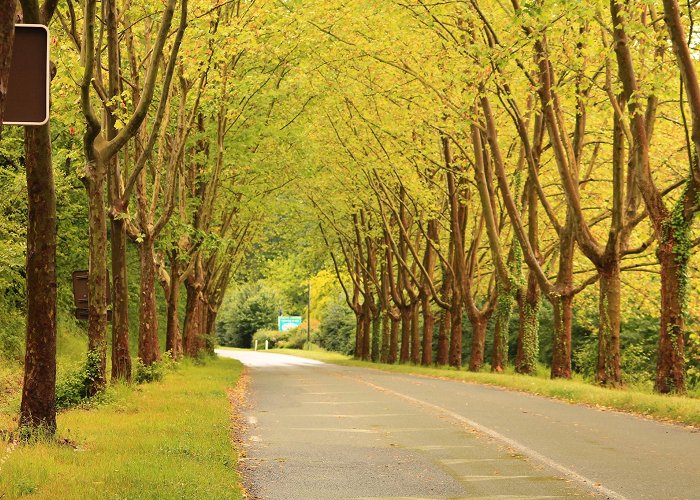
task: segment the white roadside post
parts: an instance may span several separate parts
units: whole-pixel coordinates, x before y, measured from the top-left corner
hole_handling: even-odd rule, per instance
[[[257,351],[258,349],[258,342],[257,338],[254,342],[254,350]]]
[[[268,350],[269,348],[269,340],[266,340],[265,343],[265,350]]]

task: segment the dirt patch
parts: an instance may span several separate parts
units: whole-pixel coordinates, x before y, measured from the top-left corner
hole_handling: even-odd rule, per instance
[[[249,477],[248,465],[245,442],[245,436],[248,426],[244,413],[250,406],[247,398],[249,382],[249,376],[248,369],[244,367],[243,371],[235,387],[227,390],[228,396],[231,406],[231,434],[233,444],[238,453],[237,470],[242,480],[242,491],[244,498],[252,500],[253,499],[259,498],[254,492],[253,486],[250,482]]]

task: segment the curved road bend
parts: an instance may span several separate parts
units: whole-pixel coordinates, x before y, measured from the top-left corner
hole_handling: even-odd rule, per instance
[[[656,422],[626,414],[600,410],[486,386],[326,364],[302,358],[262,352],[218,350],[219,355],[238,359],[249,367],[250,381],[248,398],[245,471],[248,489],[258,499],[418,498],[552,498],[581,497],[645,499],[700,499],[700,434],[697,430]]]

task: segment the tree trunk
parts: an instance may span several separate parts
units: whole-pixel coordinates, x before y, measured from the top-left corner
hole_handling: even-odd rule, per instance
[[[94,157],[89,159],[85,181],[88,201],[89,248],[88,311],[88,355],[92,353],[95,357],[93,361],[97,363],[97,376],[91,380],[87,392],[90,397],[103,389],[106,385],[107,315],[107,243],[104,193],[106,174],[106,168],[103,161]]]
[[[421,351],[420,353],[421,345],[419,317],[419,310],[420,302],[416,300],[412,302],[410,309],[411,311],[411,363],[418,365],[421,361]]]
[[[382,339],[382,334],[381,329],[382,327],[381,316],[379,312],[373,316],[372,321],[372,331],[371,354],[371,359],[374,363],[379,362],[381,355],[380,347],[380,343]]]
[[[499,294],[498,301],[495,313],[494,338],[493,350],[492,351],[491,370],[498,373],[502,373],[507,365],[508,361],[509,335],[509,325],[512,308],[512,298],[509,290],[504,290]]]
[[[371,343],[371,337],[372,333],[371,328],[371,311],[367,300],[365,300],[362,307],[363,312],[361,316],[362,326],[362,337],[359,355],[359,359],[367,361],[369,358],[369,350]]]
[[[182,339],[180,330],[178,304],[179,306],[179,297],[181,284],[180,279],[180,265],[177,259],[176,252],[172,252],[170,256],[170,285],[167,290],[167,317],[166,340],[166,351],[170,353],[173,359],[179,359],[182,355]]]
[[[571,378],[571,333],[573,314],[573,295],[567,294],[551,298],[550,301],[553,307],[554,331],[554,336],[551,371],[551,378]]]
[[[186,282],[187,299],[185,317],[183,348],[184,354],[189,357],[197,357],[199,350],[201,331],[201,301],[197,298],[201,292],[201,287],[199,283],[189,278]]]
[[[355,313],[356,318],[355,341],[354,357],[357,359],[362,359],[362,348],[364,344],[364,322],[363,318],[364,312],[361,306]]]
[[[622,382],[620,362],[620,309],[621,305],[620,296],[620,264],[618,259],[613,259],[608,266],[599,270],[600,275],[599,292],[599,319],[598,346],[598,356],[596,378],[597,383],[607,386],[620,386]]]
[[[536,372],[537,363],[539,352],[539,323],[540,291],[535,274],[531,270],[528,274],[528,282],[526,296],[519,295],[519,326],[518,343],[515,364],[515,371],[518,373],[531,375]]]
[[[26,174],[28,195],[27,266],[27,313],[24,379],[19,423],[21,427],[37,428],[41,427],[53,435],[56,428],[55,388],[56,376],[56,201],[52,166],[49,124],[38,127],[25,127]]]
[[[391,317],[390,342],[387,363],[392,364],[396,363],[397,359],[398,351],[399,325],[401,321],[399,317],[392,316]]]
[[[149,366],[160,359],[160,353],[158,333],[158,322],[156,304],[156,293],[155,286],[156,274],[154,248],[154,241],[150,235],[146,235],[139,246],[140,266],[140,290],[139,295],[140,299],[139,318],[140,322],[139,327],[138,356],[145,366]]]
[[[435,317],[431,309],[431,303],[430,298],[427,294],[423,294],[421,299],[422,301],[423,327],[422,350],[421,364],[424,366],[428,366],[432,364],[433,360],[433,333],[435,322]]]
[[[451,324],[450,334],[449,357],[449,365],[457,368],[461,367],[462,357],[462,314],[463,306],[461,302],[457,302],[453,307],[451,311],[450,326]]]
[[[686,291],[684,281],[688,278],[681,273],[684,269],[683,263],[679,262],[672,242],[663,242],[657,251],[657,257],[661,266],[661,296],[660,329],[655,387],[656,391],[662,393],[685,393],[684,323],[683,302]]]
[[[373,331],[372,326],[372,314],[370,298],[364,300],[363,308],[364,312],[363,317],[364,325],[363,329],[364,333],[361,357],[364,360],[369,360],[372,341],[372,335]]]
[[[405,363],[409,362],[410,358],[411,325],[412,313],[410,306],[405,306],[400,308],[401,320],[401,342],[399,363]]]
[[[451,314],[448,310],[443,310],[439,324],[436,361],[438,366],[444,366],[448,364],[449,360],[449,340],[448,333],[451,329],[450,322]]]
[[[387,363],[389,358],[390,341],[391,321],[392,323],[391,316],[387,313],[382,314],[382,335],[381,346],[380,363]]]
[[[479,371],[483,365],[484,359],[485,339],[486,335],[487,323],[486,318],[481,316],[477,317],[470,317],[470,322],[473,330],[472,335],[471,350],[470,355],[469,370],[475,372]]]
[[[128,304],[129,300],[127,277],[126,246],[126,233],[124,221],[114,217],[111,221],[111,254],[112,258],[111,265],[113,281],[112,286],[113,299],[112,304],[113,311],[112,320],[112,380],[131,380],[131,358],[129,348]]]

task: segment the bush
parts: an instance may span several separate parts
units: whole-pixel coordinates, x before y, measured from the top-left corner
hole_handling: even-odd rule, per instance
[[[243,287],[228,300],[222,308],[216,329],[218,342],[223,346],[250,348],[252,344],[254,333],[259,330],[275,328],[278,311],[277,307],[278,299],[273,291],[259,284],[255,283]]]
[[[293,328],[284,333],[287,334],[285,339],[281,339],[278,343],[278,347],[282,348],[295,349],[304,349],[307,339],[307,331],[299,328]]]
[[[343,303],[338,301],[329,305],[327,311],[320,324],[317,336],[318,342],[321,347],[328,350],[339,352],[345,354],[352,354],[354,349],[355,318],[353,312]]]
[[[653,361],[649,353],[645,350],[644,346],[636,344],[637,345],[630,345],[622,349],[621,358],[621,366],[624,383],[634,385],[651,381],[654,376]]]
[[[92,382],[97,379],[99,373],[100,357],[96,351],[88,351],[85,363],[80,369],[66,373],[57,383],[56,388],[56,408],[60,410],[79,405],[89,399],[89,388]]]
[[[258,343],[258,349],[264,349],[266,340],[268,342],[270,348],[277,346],[278,342],[287,340],[289,336],[289,331],[281,332],[276,330],[266,329],[259,330],[253,335],[251,348],[255,343],[256,340]]]
[[[137,361],[134,377],[134,383],[139,384],[148,383],[162,380],[165,374],[175,368],[176,364],[175,360],[171,356],[170,352],[165,352],[162,357],[161,360],[153,363],[149,366],[144,365],[140,357]]]

